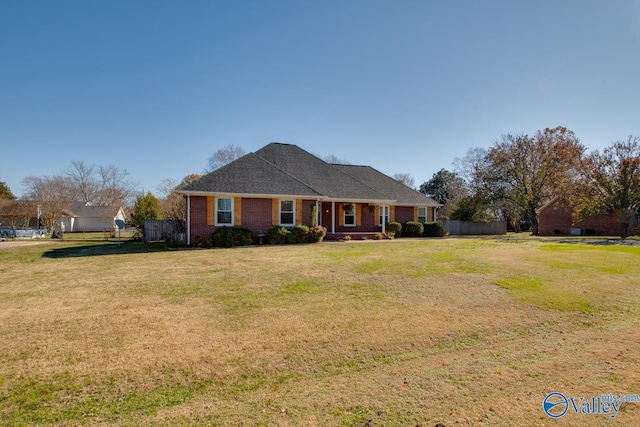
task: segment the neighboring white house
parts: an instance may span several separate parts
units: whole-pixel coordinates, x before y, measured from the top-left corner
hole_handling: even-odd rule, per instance
[[[122,207],[110,206],[90,206],[81,202],[71,204],[68,208],[63,210],[63,216],[61,222],[63,231],[68,232],[86,232],[109,231],[116,229],[116,220],[126,221],[126,217]]]

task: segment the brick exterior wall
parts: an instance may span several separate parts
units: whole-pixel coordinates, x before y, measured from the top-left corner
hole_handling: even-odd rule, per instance
[[[297,224],[303,224],[309,226],[312,224],[311,219],[312,206],[315,206],[316,202],[315,200],[302,200],[302,207],[301,218],[296,218]]]
[[[580,221],[574,223],[572,216],[572,211],[566,202],[557,200],[540,212],[538,217],[539,225],[539,234],[544,235],[550,235],[559,234],[570,235],[570,228],[579,228],[588,234],[610,236],[621,236],[622,224],[614,216],[601,214],[588,217]],[[629,235],[638,234],[638,224],[629,224]]]
[[[261,231],[265,234],[272,225],[272,208],[273,204],[272,199],[262,198],[241,198],[241,217],[240,222],[233,225],[247,227],[252,230],[254,241],[257,241],[256,235]],[[191,196],[191,245],[197,244],[198,240],[205,237],[209,237],[216,227],[207,224],[207,196]],[[369,209],[367,204],[354,205],[354,209],[360,209],[360,225],[352,226],[341,226],[339,203],[335,203],[335,231],[343,233],[357,233],[381,231],[381,226],[377,224],[376,210]],[[311,225],[311,217],[312,207],[316,204],[315,200],[297,200],[296,203],[301,203],[301,210],[297,210],[296,224]],[[414,220],[414,207],[395,207],[395,221],[403,223]],[[331,232],[331,202],[319,203],[319,214],[323,225]],[[429,208],[429,219],[432,220],[433,210]]]
[[[214,230],[214,226],[207,225],[207,198],[203,196],[191,196],[190,199],[191,208],[190,212],[191,230],[191,244],[193,245],[197,244],[198,240],[203,237],[209,237]]]
[[[272,227],[272,199],[248,198],[242,198],[242,211],[241,224],[237,224],[251,229],[254,236],[261,231],[265,234],[268,229]]]
[[[240,223],[234,223],[234,226],[243,226],[251,229],[254,236],[254,241],[257,241],[256,235],[261,231],[265,234],[268,229],[272,227],[272,206],[273,200],[265,198],[241,198],[241,206]],[[207,197],[203,196],[191,196],[191,239],[192,245],[197,244],[198,240],[205,237],[209,237],[216,227],[212,225],[207,225]],[[297,200],[296,203],[301,203],[301,211],[299,217],[296,217],[296,224],[300,224],[311,225],[311,215],[312,205],[315,205],[315,200]]]
[[[396,206],[395,209],[395,222],[400,222],[398,223],[404,224],[405,222],[414,221],[414,207]]]

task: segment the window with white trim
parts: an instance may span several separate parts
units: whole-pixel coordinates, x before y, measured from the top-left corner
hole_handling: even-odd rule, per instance
[[[343,210],[344,214],[344,220],[343,222],[344,226],[356,226],[356,209],[354,205],[350,204],[351,205],[346,205]]]
[[[380,209],[379,223],[380,225],[389,223],[389,207],[387,206],[381,206]]]
[[[216,220],[215,225],[226,225],[233,226],[233,198],[216,198]]]
[[[295,200],[280,200],[280,225],[285,226],[295,226]]]
[[[427,211],[425,207],[418,207],[418,222],[425,223],[427,222]]]

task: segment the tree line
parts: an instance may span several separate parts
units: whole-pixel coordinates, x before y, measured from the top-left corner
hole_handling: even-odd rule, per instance
[[[131,226],[141,228],[146,219],[164,219],[173,221],[177,230],[182,231],[185,208],[184,198],[176,191],[203,176],[196,173],[185,176],[180,183],[171,178],[164,179],[158,186],[157,191],[158,197],[149,191],[145,192],[138,191],[139,184],[132,177],[128,171],[112,165],[98,166],[81,161],[71,161],[64,173],[51,176],[27,176],[23,181],[27,191],[20,200],[15,196],[5,182],[0,181],[0,217],[12,228],[26,226],[35,217],[45,229],[53,231],[59,227],[65,210],[73,203],[79,202],[92,206],[117,206],[125,208]],[[208,173],[244,155],[243,148],[232,145],[227,146],[213,153],[208,159],[204,172]]]
[[[9,222],[11,227],[27,224],[31,218],[37,217],[41,224],[48,230],[54,230],[60,223],[64,210],[69,208],[72,203],[80,202],[95,206],[126,206],[136,191],[137,183],[127,171],[112,165],[104,166],[90,165],[81,161],[71,161],[68,167],[63,173],[51,176],[27,176],[23,181],[27,191],[19,201],[12,193],[3,181],[2,186],[3,190],[0,196],[0,212],[0,216]]]
[[[561,197],[569,203],[577,220],[596,213],[606,213],[615,216],[623,224],[622,237],[628,236],[628,225],[638,214],[640,207],[640,137],[630,136],[625,140],[616,141],[602,151],[588,152],[571,129],[560,126],[539,131],[532,135],[518,134],[504,134],[488,148],[471,148],[464,157],[453,159],[453,171],[442,169],[434,174],[432,178],[419,186],[418,191],[430,196],[443,205],[438,212],[438,217],[469,221],[506,220],[516,232],[526,228],[538,235],[538,210],[555,197]],[[8,204],[1,199],[11,200],[16,198],[4,182],[0,182],[0,216],[15,223],[33,216],[33,212],[37,209],[46,228],[52,230],[60,222],[62,211],[72,203],[80,201],[95,206],[118,205],[128,207],[131,225],[141,227],[146,219],[165,219],[174,221],[177,229],[182,230],[186,200],[176,191],[190,183],[201,178],[201,174],[190,174],[178,182],[169,178],[162,181],[157,190],[159,198],[150,192],[136,193],[137,184],[127,171],[114,166],[96,166],[73,160],[63,174],[47,177],[28,176],[24,181],[28,191],[20,202]],[[209,157],[204,172],[209,173],[243,156],[246,151],[236,145],[228,145],[216,151]],[[410,187],[414,187],[414,177],[405,173],[396,173],[393,178]],[[349,163],[330,154],[325,160],[331,163]]]
[[[588,152],[573,132],[560,126],[552,129],[547,128],[532,135],[520,134],[505,134],[488,149],[476,148],[469,150],[465,157],[453,160],[454,171],[443,169],[434,174],[430,180],[421,185],[419,191],[432,197],[444,206],[439,210],[439,217],[469,221],[478,221],[499,219],[508,221],[514,231],[520,231],[523,226],[529,227],[533,234],[538,234],[538,210],[548,202],[557,197],[564,198],[573,209],[575,221],[600,212],[613,215],[622,223],[622,237],[627,237],[629,224],[637,217],[640,206],[640,137],[631,135],[625,140],[615,141],[601,151]]]

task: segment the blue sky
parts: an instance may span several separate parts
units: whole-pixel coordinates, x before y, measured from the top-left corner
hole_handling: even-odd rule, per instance
[[[473,147],[488,147],[504,133],[533,133],[537,130],[562,125],[574,131],[585,146],[595,150],[640,131],[640,1],[606,0],[506,1],[303,1],[0,1],[0,176],[18,197],[24,191],[22,180],[29,175],[60,175],[73,159],[99,165],[113,164],[130,172],[143,190],[155,191],[162,178],[180,179],[189,173],[202,172],[210,154],[230,143],[252,152],[273,141],[295,144],[321,157],[331,154],[355,164],[368,164],[387,174],[410,173],[418,185]]]

